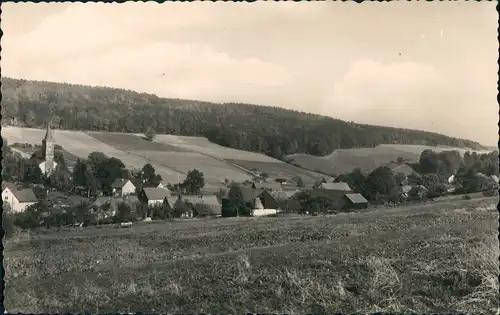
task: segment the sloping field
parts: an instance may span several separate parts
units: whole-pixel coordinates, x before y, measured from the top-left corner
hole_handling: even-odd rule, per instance
[[[162,165],[156,165],[145,158],[138,155],[128,153],[117,149],[111,146],[99,141],[92,137],[82,132],[69,131],[63,130],[54,130],[54,136],[57,144],[60,144],[65,150],[74,155],[81,158],[87,158],[90,153],[95,152],[101,152],[110,157],[115,157],[121,160],[127,168],[139,168],[147,163],[151,163],[156,168],[156,172],[161,175],[164,181],[174,183],[178,181],[179,176],[182,181],[186,176]],[[45,134],[45,130],[41,129],[22,128],[12,127],[4,127],[1,131],[2,136],[10,143],[17,142],[35,144],[40,144]]]
[[[180,172],[187,173],[195,168],[203,172],[206,181],[222,183],[226,178],[235,181],[242,182],[246,180],[251,180],[251,176],[239,169],[227,163],[217,159],[209,157],[203,154],[194,152],[177,152],[167,151],[163,152],[157,151],[141,151],[140,154],[149,160],[155,165],[165,165]]]
[[[190,137],[170,135],[157,135],[154,141],[167,144],[181,148],[189,149],[189,150],[206,154],[223,159],[230,160],[228,159],[276,163],[284,163],[280,161],[262,154],[228,148],[212,143],[205,138],[201,137]]]
[[[475,152],[478,154],[483,154],[492,152],[492,150],[474,150],[466,148],[461,148],[446,146],[436,146],[414,145],[410,145],[388,144],[385,144],[377,146],[383,148],[391,148],[399,151],[417,154],[419,157],[422,151],[429,149],[438,152],[457,150],[462,156],[468,151]]]
[[[399,156],[410,162],[417,162],[422,151],[429,149],[433,150],[437,152],[455,150],[459,151],[463,155],[468,149],[448,147],[438,147],[415,145],[381,145],[374,148],[365,148],[336,150],[330,155],[323,157],[317,157],[306,154],[296,154],[287,156],[291,163],[306,169],[318,171],[327,174],[337,175],[351,171],[356,168],[361,168],[364,172],[369,172],[378,167],[384,164],[392,161],[396,161]],[[476,151],[475,152],[487,153],[491,151]]]
[[[284,178],[288,180],[293,180],[296,176],[300,176],[303,180],[306,185],[310,185],[323,178],[330,179],[329,177],[322,174],[320,174],[300,168],[294,166],[283,162],[279,163],[269,162],[255,161],[243,160],[231,159],[227,159],[227,161],[243,167],[249,170],[255,169],[259,172],[263,173],[267,173],[271,178]]]
[[[331,216],[259,218],[235,218],[215,220],[191,220],[168,222],[136,223],[129,229],[117,229],[107,226],[85,228],[80,231],[59,231],[42,229],[36,233],[4,241],[5,307],[9,313],[78,313],[82,312],[109,313],[240,313],[348,313],[401,312],[432,313],[476,313],[493,314],[498,309],[498,213],[495,208],[498,198],[431,204]]]
[[[204,173],[205,179],[210,182],[217,183],[223,182],[226,178],[235,181],[241,181],[250,180],[251,176],[241,169],[214,157],[194,151],[199,147],[195,145],[190,147],[179,145],[180,140],[174,141],[170,143],[164,142],[152,142],[142,139],[140,135],[136,134],[114,133],[101,133],[93,132],[88,134],[95,138],[120,150],[140,156],[150,160],[152,165],[161,165],[175,170],[180,173],[187,174],[190,170],[197,169]],[[201,142],[203,138],[189,137],[182,137],[191,139],[194,143]],[[171,137],[175,140],[175,135]]]

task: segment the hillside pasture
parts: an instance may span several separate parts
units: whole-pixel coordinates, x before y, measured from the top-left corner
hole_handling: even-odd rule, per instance
[[[272,178],[283,178],[288,180],[292,180],[299,175],[303,180],[306,185],[314,184],[314,183],[322,178],[329,179],[329,177],[322,174],[317,173],[296,167],[292,165],[283,162],[277,163],[271,162],[251,161],[247,160],[227,159],[227,161],[234,164],[242,167],[249,170],[253,170],[254,169],[261,173],[266,173]]]
[[[157,165],[170,168],[182,174],[186,174],[193,169],[197,169],[202,171],[207,182],[216,183],[221,183],[227,178],[234,181],[244,181],[252,178],[245,171],[214,157],[202,153],[191,151],[197,147],[190,148],[178,146],[179,141],[168,144],[163,142],[152,142],[145,140],[137,134],[103,133],[97,133],[93,132],[88,134],[100,141],[128,153],[143,157],[149,161],[153,165]],[[197,141],[203,142],[193,137],[181,137],[184,138],[194,138],[194,144]]]
[[[69,232],[40,229],[39,233],[22,234],[4,242],[5,290],[5,309],[11,313],[121,312],[168,313],[334,313],[412,312],[427,313],[494,313],[498,306],[498,213],[495,208],[498,198],[484,198],[480,200],[458,201],[329,216],[307,217],[241,218],[142,223],[135,224],[129,229],[118,229],[107,226],[91,227]]]
[[[185,152],[189,151],[177,146],[170,145],[165,143],[148,141],[149,140],[144,139],[144,135],[121,133],[99,132],[87,132],[87,134],[101,142],[105,143],[118,149],[126,152],[130,151],[136,153],[143,151],[162,151]]]
[[[222,183],[226,178],[233,181],[242,182],[246,180],[250,180],[252,177],[240,169],[220,160],[195,152],[170,152],[148,151],[139,151],[139,154],[149,160],[155,165],[164,165],[186,174],[193,169],[197,169],[203,173],[206,181],[216,183]]]
[[[139,155],[122,151],[104,143],[82,132],[69,131],[63,130],[53,130],[56,143],[61,145],[65,150],[77,157],[82,158],[87,158],[90,153],[95,152],[101,152],[110,157],[114,157],[120,159],[125,165],[129,169],[139,168],[146,164],[151,162],[145,158]],[[6,127],[2,129],[2,137],[6,138],[9,143],[13,143],[18,142],[22,143],[39,144],[44,136],[46,131],[42,129],[37,129],[13,127]],[[162,165],[156,165],[152,163],[155,168],[157,173],[160,174],[165,182],[176,183],[180,176],[180,180],[184,180],[185,175]]]
[[[349,172],[359,167],[363,172],[370,172],[376,168],[389,162],[396,161],[398,157],[401,157],[410,163],[414,163],[419,160],[421,152],[427,149],[433,150],[437,152],[457,150],[463,155],[468,149],[464,149],[451,147],[437,147],[418,145],[398,145],[382,145],[372,148],[343,149],[335,150],[332,154],[322,157],[318,157],[306,154],[293,154],[286,157],[291,163],[306,169],[312,170],[331,175],[337,175]],[[478,152],[486,153],[490,151],[475,151]]]
[[[197,152],[202,153],[222,159],[230,160],[231,159],[275,163],[282,163],[281,161],[267,156],[266,155],[224,147],[211,142],[207,138],[201,137],[191,137],[171,135],[165,135],[156,135],[154,142],[163,143]]]

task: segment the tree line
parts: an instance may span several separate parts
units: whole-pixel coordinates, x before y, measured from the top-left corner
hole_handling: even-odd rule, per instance
[[[203,136],[220,145],[232,148],[263,153],[281,160],[287,154],[304,153],[320,156],[329,154],[335,150],[363,147],[374,147],[380,144],[403,144],[444,145],[482,149],[481,145],[472,141],[454,138],[430,132],[358,124],[337,119],[274,107],[269,107],[237,103],[218,104],[205,102],[163,98],[153,95],[118,89],[46,82],[32,81],[3,78],[2,121],[3,125],[14,125],[32,127],[43,127],[49,119],[55,128],[71,130],[147,133],[150,140],[155,133],[191,136]]]

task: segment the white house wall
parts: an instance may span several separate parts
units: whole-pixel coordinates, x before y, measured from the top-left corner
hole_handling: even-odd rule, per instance
[[[275,209],[254,209],[253,212],[253,216],[264,216],[277,214],[277,210]]]

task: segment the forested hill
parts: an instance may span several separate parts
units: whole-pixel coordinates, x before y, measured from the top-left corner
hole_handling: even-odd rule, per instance
[[[333,150],[341,148],[373,147],[379,144],[411,144],[444,145],[482,149],[479,143],[428,132],[366,125],[347,122],[336,119],[273,107],[242,104],[219,104],[197,101],[161,98],[154,95],[120,89],[2,78],[2,123],[33,127],[42,127],[51,116],[52,123],[57,129],[125,132],[142,133],[150,126],[158,133],[192,136],[204,136],[213,142],[221,145],[239,149],[265,153],[276,158],[295,153],[306,153],[318,156],[330,154]]]

